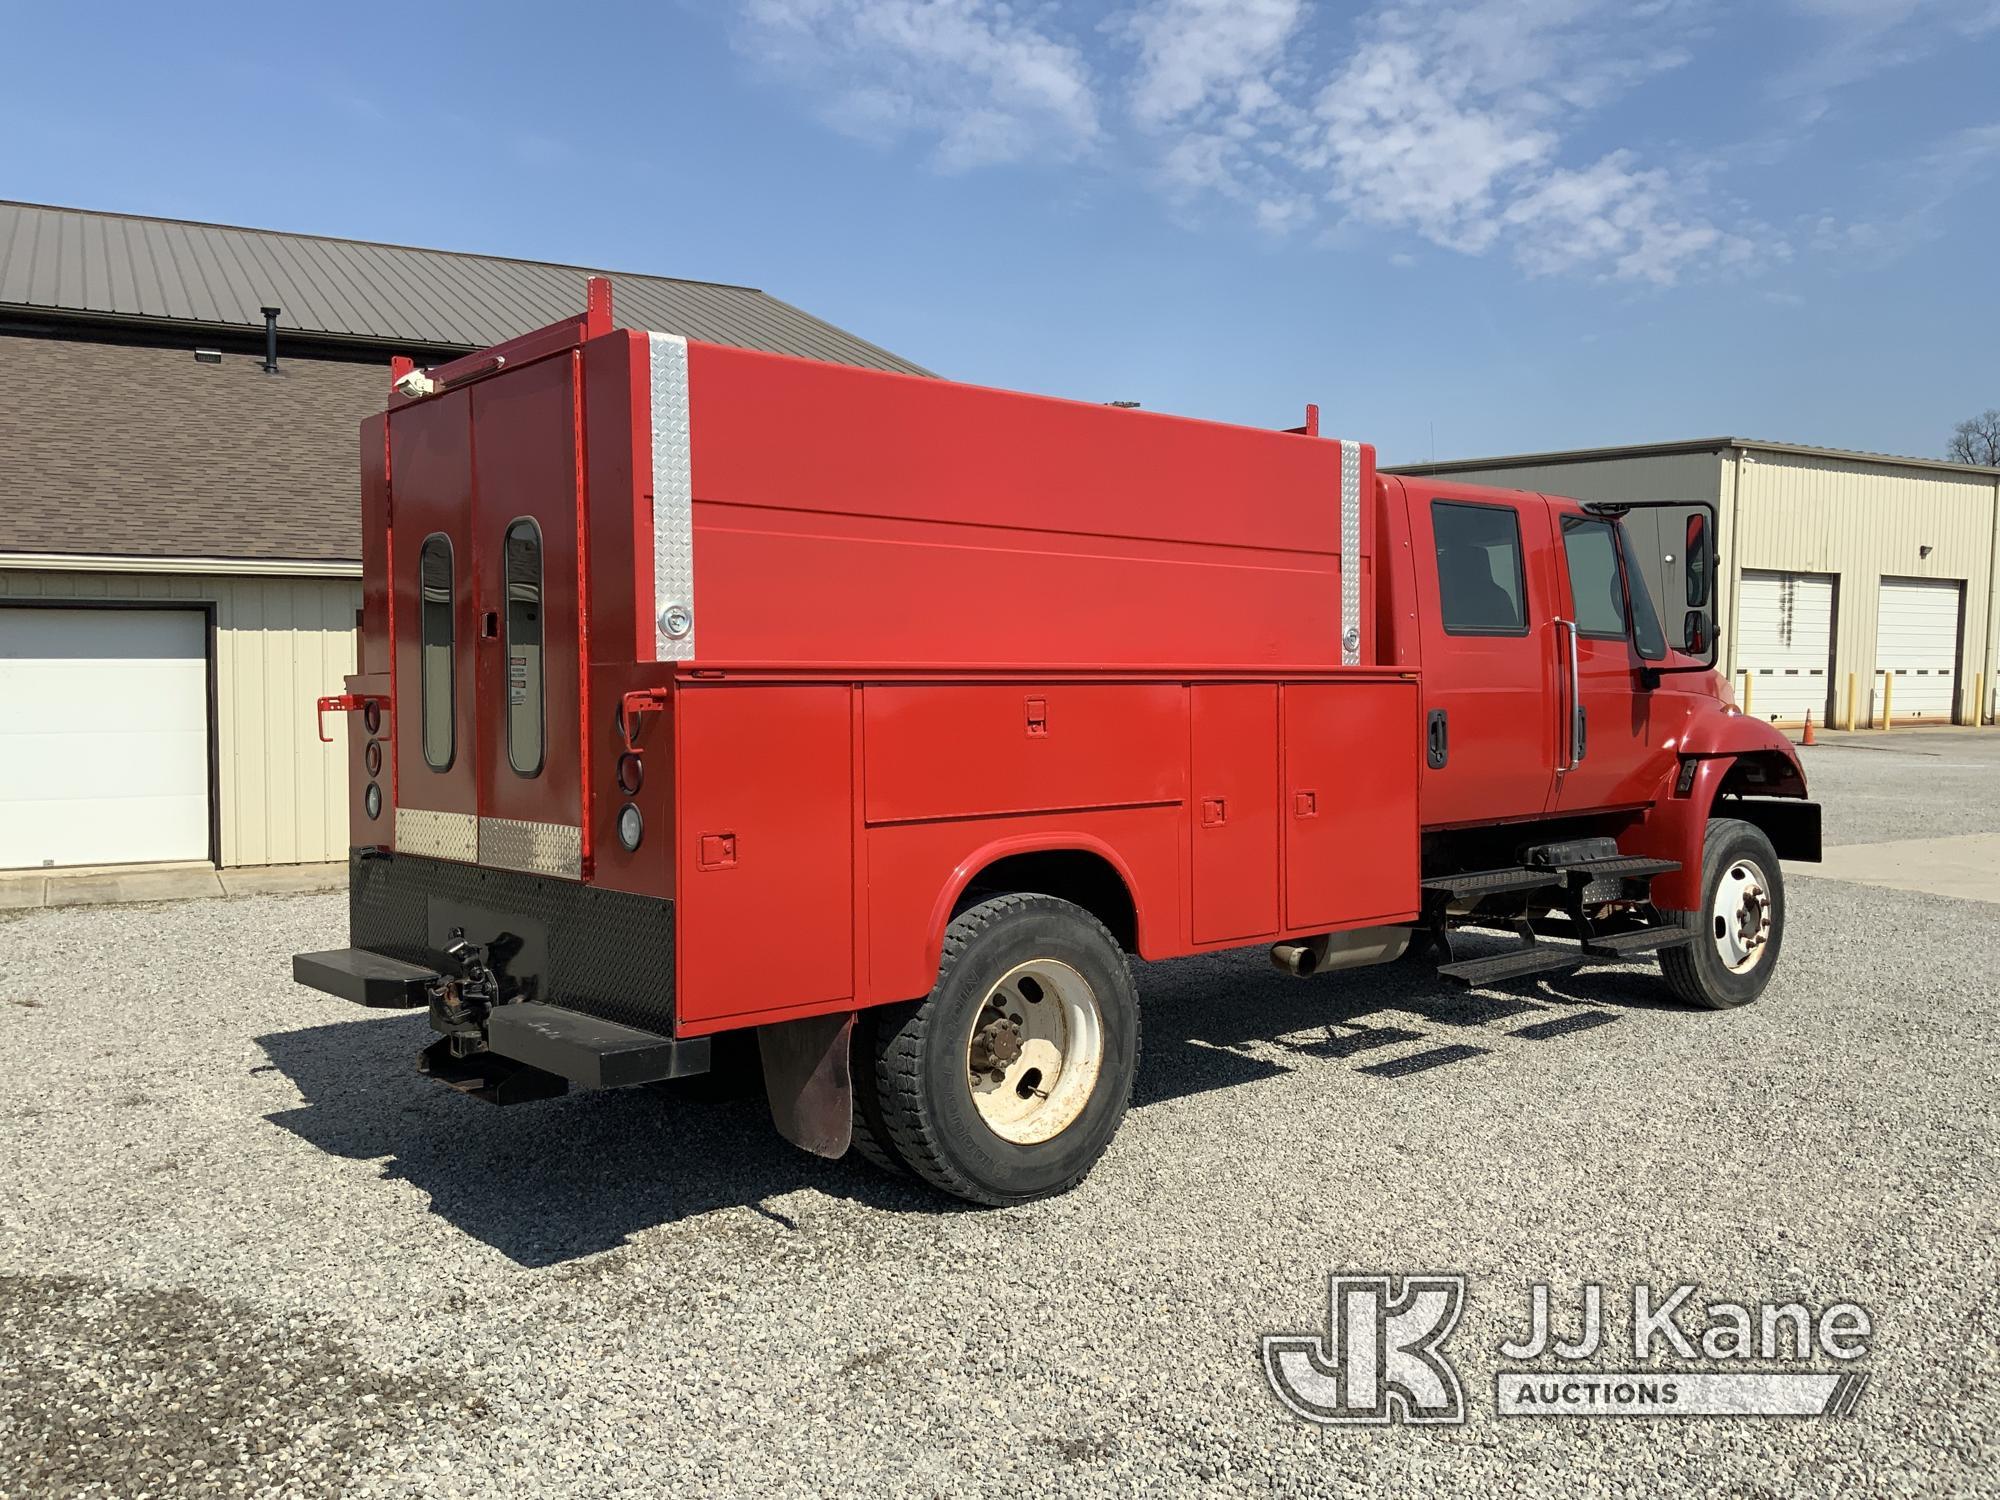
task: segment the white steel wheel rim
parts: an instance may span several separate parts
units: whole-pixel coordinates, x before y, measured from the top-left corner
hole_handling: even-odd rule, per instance
[[[1750,859],[1741,859],[1731,862],[1718,881],[1710,915],[1710,933],[1724,965],[1733,972],[1747,972],[1761,961],[1770,940],[1772,911],[1769,884],[1759,865]]]
[[[1103,1069],[1105,1046],[1102,1012],[1093,988],[1077,969],[1055,959],[1035,959],[1011,968],[988,991],[974,1015],[966,1040],[966,1061],[974,1103],[985,1126],[1004,1141],[1023,1146],[1049,1141],[1075,1122],[1091,1100]]]

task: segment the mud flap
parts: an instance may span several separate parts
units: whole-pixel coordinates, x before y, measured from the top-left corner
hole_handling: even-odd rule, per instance
[[[842,1012],[760,1027],[757,1032],[768,1100],[775,1128],[786,1139],[808,1151],[828,1158],[840,1158],[849,1148],[852,1130],[852,1087],[850,1049],[855,1012]]]

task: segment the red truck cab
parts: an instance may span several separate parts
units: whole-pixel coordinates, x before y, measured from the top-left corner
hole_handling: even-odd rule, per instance
[[[321,708],[351,710],[351,947],[294,957],[298,981],[366,1005],[427,1008],[437,1037],[419,1067],[461,1091],[501,1104],[704,1071],[719,1039],[754,1037],[777,1128],[812,1151],[861,1153],[975,1201],[1006,1204],[1065,1189],[1090,1169],[1121,1121],[1136,1067],[1140,1012],[1127,962],[1258,944],[1298,975],[1429,952],[1466,984],[1658,952],[1674,989],[1695,1004],[1742,1004],[1768,983],[1783,935],[1782,857],[1817,858],[1818,817],[1789,744],[1721,697],[1708,597],[1663,623],[1615,513],[1555,497],[1377,476],[1372,448],[1305,428],[1272,432],[874,372],[616,328],[607,283],[593,282],[584,315],[430,371],[397,364],[388,409],[362,426],[364,600],[358,673]],[[1513,948],[1460,958],[1453,936],[1473,926],[1512,932]],[[1712,517],[1690,522],[1690,579],[1713,577]]]

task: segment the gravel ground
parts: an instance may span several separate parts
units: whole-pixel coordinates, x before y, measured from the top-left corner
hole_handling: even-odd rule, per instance
[[[1071,1196],[1010,1213],[958,1209],[852,1163],[820,1163],[775,1140],[760,1105],[627,1090],[496,1111],[413,1076],[422,1017],[370,1015],[288,983],[288,954],[345,941],[339,896],[30,912],[0,923],[0,1049],[13,1071],[0,1103],[0,1495],[609,1495],[750,1490],[787,1494],[1436,1493],[1492,1496],[1990,1494],[2000,1487],[2000,1172],[1995,1163],[1997,909],[1822,880],[1796,882],[1781,973],[1756,1007],[1697,1015],[1664,1006],[1654,974],[1634,967],[1462,994],[1408,966],[1304,983],[1277,976],[1256,953],[1143,967],[1148,1050],[1134,1110],[1101,1168]],[[1845,1420],[1501,1420],[1491,1415],[1496,1352],[1540,1279],[1570,1308],[1578,1284],[1701,1283],[1705,1296],[1859,1299],[1877,1318],[1867,1394]],[[1463,1270],[1472,1283],[1451,1347],[1473,1407],[1461,1428],[1312,1429],[1281,1409],[1260,1376],[1257,1334],[1323,1328],[1330,1270]],[[1891,753],[1821,747],[1811,763],[1833,836],[1902,837],[1995,826],[2000,757],[1911,737]]]

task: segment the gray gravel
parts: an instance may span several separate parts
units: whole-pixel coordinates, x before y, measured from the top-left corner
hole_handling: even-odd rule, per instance
[[[1147,1054],[1135,1109],[1102,1167],[1071,1196],[1011,1213],[960,1210],[854,1164],[819,1163],[772,1138],[760,1105],[629,1090],[495,1111],[412,1076],[422,1018],[370,1015],[288,984],[288,954],[345,940],[338,896],[29,912],[0,930],[0,1414],[0,1495],[275,1494],[1101,1494],[1115,1491],[1553,1495],[1991,1493],[2000,1484],[1995,1039],[2000,910],[1833,881],[1796,881],[1783,971],[1758,1006],[1722,1015],[1672,1010],[1641,968],[1463,995],[1407,967],[1301,984],[1250,954],[1145,967]],[[1845,1421],[1500,1421],[1491,1415],[1495,1352],[1537,1278],[1557,1285],[1699,1282],[1708,1296],[1858,1298],[1877,1315],[1871,1387]],[[1279,1408],[1258,1373],[1256,1334],[1322,1327],[1329,1270],[1464,1270],[1471,1304],[1451,1343],[1474,1409],[1460,1429],[1310,1429]],[[1821,749],[1812,764],[1836,831],[1900,805],[1912,836],[1993,823],[1994,776],[1971,776],[1941,813],[1888,755]]]

